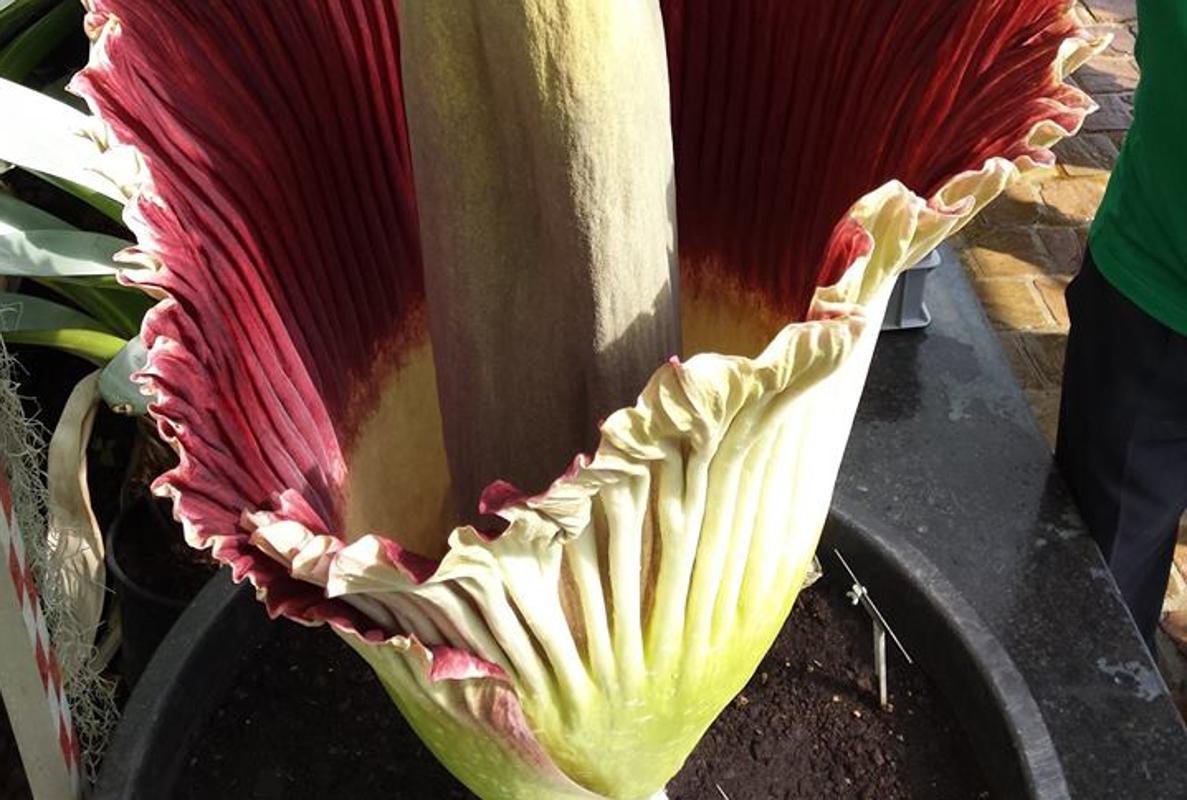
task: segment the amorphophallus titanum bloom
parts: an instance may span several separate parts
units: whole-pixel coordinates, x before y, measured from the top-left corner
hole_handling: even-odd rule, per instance
[[[1018,172],[1053,161],[1049,146],[1078,128],[1091,102],[1061,80],[1095,49],[1058,0],[904,0],[898,3],[522,0],[507,3],[217,0],[95,0],[88,24],[101,34],[77,87],[145,161],[149,178],[127,217],[140,242],[131,279],[164,299],[143,326],[150,357],[143,375],[162,434],[177,446],[181,464],[159,480],[190,538],[253,582],[272,614],[331,625],[370,662],[408,720],[443,762],[481,797],[647,797],[662,790],[711,721],[748,678],[785,619],[811,560],[893,278],[994,198]],[[461,525],[481,492],[481,507],[507,522],[501,534]],[[594,444],[558,478],[567,455]],[[684,362],[673,357],[680,328]]]

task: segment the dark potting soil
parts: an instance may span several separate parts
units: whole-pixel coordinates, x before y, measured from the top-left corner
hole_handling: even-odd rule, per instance
[[[835,574],[804,593],[774,646],[744,691],[723,713],[668,789],[672,800],[789,800],[793,798],[900,798],[960,800],[989,797],[986,784],[963,732],[927,677],[895,658],[891,667],[892,711],[877,708],[868,620],[845,601],[842,581]],[[202,729],[183,766],[175,797],[179,800],[215,800],[244,797],[266,800],[340,799],[345,800],[470,800],[474,797],[445,771],[405,724],[364,662],[326,629],[309,630],[284,621],[273,640],[251,652],[235,689]]]
[[[668,789],[671,800],[697,800],[727,797],[733,800],[789,800],[793,798],[823,798],[972,800],[991,797],[967,737],[932,681],[888,645],[890,709],[880,709],[872,656],[872,634],[866,613],[850,605],[844,593],[850,587],[839,570],[833,570],[799,598],[785,627],[743,691],[719,717]]]

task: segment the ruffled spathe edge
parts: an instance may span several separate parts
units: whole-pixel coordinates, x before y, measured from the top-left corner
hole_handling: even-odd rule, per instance
[[[110,124],[104,129],[113,149],[134,151],[142,172],[123,210],[123,220],[137,243],[115,255],[116,261],[127,266],[117,275],[121,283],[137,287],[159,301],[144,317],[140,334],[148,349],[145,367],[133,375],[144,395],[153,399],[147,408],[157,424],[158,434],[178,455],[178,464],[152,482],[153,494],[171,500],[174,519],[181,525],[187,544],[199,549],[209,549],[214,558],[230,566],[235,583],[249,578],[272,618],[283,616],[308,626],[333,621],[354,631],[365,627],[364,619],[343,604],[285,591],[288,572],[275,563],[260,559],[248,546],[243,532],[228,534],[205,522],[211,514],[204,504],[189,497],[179,486],[191,483],[196,467],[183,442],[188,431],[176,407],[179,401],[158,378],[169,370],[167,364],[195,364],[203,346],[202,339],[183,339],[173,322],[180,308],[166,287],[173,277],[152,222],[168,214],[168,205],[156,188],[152,167],[133,145],[122,143]],[[91,47],[87,65],[69,82],[68,89],[85,100],[95,117],[104,120],[104,114],[91,91],[91,80],[115,73],[110,53],[120,47],[123,33],[120,20],[108,10],[105,0],[84,0],[87,12],[84,23]],[[302,496],[287,492],[285,497],[275,497],[278,508],[316,529],[322,527],[321,517]],[[337,482],[346,478],[346,463],[336,448],[327,447],[323,456]],[[323,443],[332,432],[325,428],[319,431]]]

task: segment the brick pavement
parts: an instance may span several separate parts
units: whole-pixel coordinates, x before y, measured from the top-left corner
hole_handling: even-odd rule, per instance
[[[1136,29],[1136,0],[1078,0],[1074,12],[1092,32],[1113,34],[1111,47],[1080,69],[1071,80],[1094,97],[1101,109],[1088,118],[1082,134],[1055,147],[1059,164],[1013,186],[953,242],[1000,337],[1007,356],[1048,441],[1054,445],[1068,320],[1062,291],[1080,267],[1089,225],[1100,201],[1132,115],[1133,95],[1140,74],[1134,56]],[[1187,714],[1187,520],[1185,516],[1167,598],[1163,628],[1172,638],[1160,637],[1158,657],[1164,674]]]

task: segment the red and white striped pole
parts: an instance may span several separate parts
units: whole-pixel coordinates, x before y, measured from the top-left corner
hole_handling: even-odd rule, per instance
[[[4,568],[0,572],[0,690],[17,742],[27,778],[36,800],[67,800],[79,797],[81,792],[80,749],[64,689],[58,661],[51,644],[34,576],[27,558],[14,507],[6,466],[0,461],[0,551]]]

